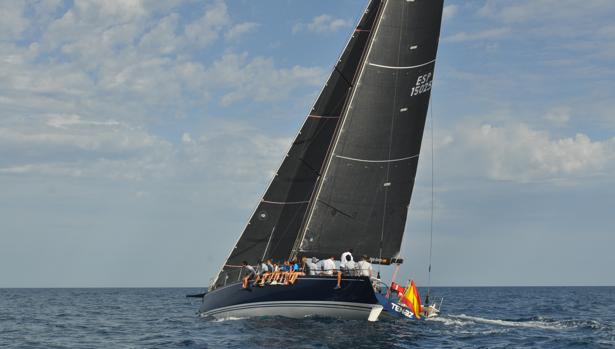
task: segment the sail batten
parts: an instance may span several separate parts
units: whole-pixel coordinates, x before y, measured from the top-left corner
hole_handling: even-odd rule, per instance
[[[412,66],[390,66],[379,64],[375,64],[377,63],[370,62],[369,65],[372,66],[383,68],[392,69],[413,69],[421,67],[435,62],[435,59],[428,61],[428,62]]]

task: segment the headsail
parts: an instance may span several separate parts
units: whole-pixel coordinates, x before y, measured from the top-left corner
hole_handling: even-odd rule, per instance
[[[366,254],[387,263],[399,253],[418,161],[423,131],[429,102],[439,36],[443,5],[443,0],[386,0],[379,16],[353,91],[343,114],[339,130],[336,134],[332,151],[327,160],[322,178],[319,182],[306,221],[295,247],[295,254],[323,257],[335,256],[352,247],[356,254]]]
[[[309,202],[314,193],[316,184],[322,172],[327,154],[331,147],[333,138],[364,55],[382,0],[371,0],[357,27],[340,57],[316,102],[270,185],[212,286],[215,287],[238,280],[240,271],[237,267],[244,260],[253,264],[262,259],[271,258],[277,260],[288,258],[297,239],[302,224],[305,220]]]

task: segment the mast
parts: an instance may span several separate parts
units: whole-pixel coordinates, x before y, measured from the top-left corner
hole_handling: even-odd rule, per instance
[[[357,254],[366,254],[385,264],[389,264],[399,253],[416,171],[434,71],[443,5],[443,0],[385,0],[380,11],[351,95],[345,107],[332,144],[332,149],[327,155],[324,171],[312,196],[306,220],[294,246],[293,255],[304,254],[322,258],[337,255],[351,247]]]
[[[326,155],[330,151],[333,139],[347,100],[352,90],[352,81],[354,81],[376,17],[376,11],[383,0],[371,0],[336,64],[321,92],[268,188],[252,215],[245,228],[211,287],[215,288],[227,283],[239,280],[241,269],[237,267],[245,260],[252,265],[260,260],[270,258],[276,260],[287,259],[305,220],[308,207],[325,164]]]

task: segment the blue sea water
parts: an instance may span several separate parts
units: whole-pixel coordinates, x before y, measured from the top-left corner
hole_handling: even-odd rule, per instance
[[[298,320],[278,318],[240,319],[220,321],[199,318],[196,314],[200,301],[184,297],[200,289],[131,289],[127,288],[103,289],[0,289],[0,348],[345,348],[408,348],[423,347],[446,348],[615,348],[615,287],[503,287],[498,288],[432,288],[432,298],[444,297],[442,316],[432,320],[411,322],[403,320],[372,323],[365,321],[346,321],[331,319],[306,319]]]

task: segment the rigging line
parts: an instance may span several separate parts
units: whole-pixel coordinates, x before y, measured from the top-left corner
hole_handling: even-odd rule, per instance
[[[427,299],[429,299],[431,280],[432,256],[433,239],[434,207],[435,198],[434,183],[434,166],[435,168],[434,160],[435,156],[434,135],[434,127],[435,125],[433,113],[433,108],[432,97],[430,93],[429,105],[429,109],[431,118],[431,171],[431,201],[430,224],[429,256],[428,276]]]
[[[346,82],[349,87],[350,87],[354,86],[352,84],[346,77],[339,69],[337,63],[334,69],[338,72],[338,73],[342,79]]]
[[[270,255],[273,251],[278,251],[279,247],[282,243],[289,232],[291,232],[290,227],[292,227],[292,222],[294,222],[299,215],[301,215],[302,210],[295,210],[295,212],[290,219],[289,222],[283,230],[278,230],[277,236],[278,234],[277,242],[272,246],[271,247],[269,251]]]

